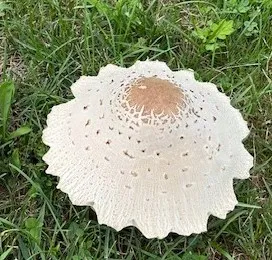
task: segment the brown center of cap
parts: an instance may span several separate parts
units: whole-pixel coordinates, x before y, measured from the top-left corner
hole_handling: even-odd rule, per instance
[[[178,108],[184,104],[184,95],[182,90],[174,84],[167,80],[161,79],[154,77],[144,77],[139,79],[131,85],[128,91],[127,101],[131,107],[135,107],[139,112],[143,107],[143,115],[151,114],[151,110],[155,114],[175,115],[178,114],[179,110]]]

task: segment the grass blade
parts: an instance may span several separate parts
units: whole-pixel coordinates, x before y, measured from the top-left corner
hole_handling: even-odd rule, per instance
[[[32,131],[31,128],[30,128],[26,126],[23,126],[19,128],[14,131],[8,136],[8,140],[13,139],[20,136],[25,135],[31,132]]]
[[[0,111],[2,119],[2,135],[4,140],[6,135],[7,122],[8,116],[10,109],[13,96],[15,91],[15,87],[13,82],[9,81],[5,82],[0,85]]]
[[[5,251],[5,252],[0,255],[0,260],[2,260],[7,259],[5,258],[9,255],[13,248],[9,248],[9,249]]]

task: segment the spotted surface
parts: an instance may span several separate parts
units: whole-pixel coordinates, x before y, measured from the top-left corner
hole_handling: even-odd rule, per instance
[[[104,223],[118,230],[130,225],[138,227],[146,237],[165,237],[170,231],[185,235],[206,231],[207,220],[210,213],[223,219],[227,212],[233,209],[237,202],[232,185],[233,178],[247,178],[252,164],[252,157],[244,148],[242,141],[247,135],[249,131],[240,113],[230,105],[229,98],[219,92],[214,84],[195,81],[192,71],[172,72],[163,62],[138,62],[128,69],[110,65],[101,69],[97,77],[81,77],[71,88],[76,99],[54,107],[48,116],[47,127],[43,133],[43,141],[51,147],[44,159],[48,165],[47,173],[60,177],[58,187],[69,195],[72,202],[77,205],[89,205],[96,210],[99,223]],[[137,101],[141,106],[135,106],[128,102],[129,86],[147,86],[139,83],[143,78],[167,81],[179,97],[168,95],[164,104],[177,104],[178,110],[170,109],[173,113],[164,113],[165,109],[159,110],[153,101],[152,105],[156,110],[149,108],[145,110],[145,101]],[[137,81],[136,85],[130,84]]]

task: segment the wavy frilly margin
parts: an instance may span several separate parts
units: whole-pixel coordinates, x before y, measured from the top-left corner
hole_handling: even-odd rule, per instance
[[[228,213],[234,209],[238,202],[235,194],[233,190],[228,202],[226,207],[216,214],[208,212],[206,218],[201,221],[200,229],[187,232],[181,231],[181,232],[173,228],[157,232],[152,232],[143,225],[136,219],[132,219],[126,223],[128,224],[120,226],[118,223],[110,221],[110,219],[105,219],[103,215],[99,214],[99,210],[94,202],[86,203],[79,202],[76,197],[73,196],[65,186],[58,185],[57,188],[67,194],[72,203],[72,204],[80,206],[90,206],[97,214],[98,223],[110,226],[116,230],[119,231],[128,226],[133,226],[139,229],[146,238],[152,238],[156,237],[161,239],[167,236],[171,232],[177,233],[181,235],[189,236],[193,233],[201,233],[207,231],[207,224],[209,216],[213,215],[221,219],[225,219]],[[182,70],[174,73],[180,73],[180,76],[185,75],[195,82],[200,83],[206,87],[211,91],[215,91],[222,99],[227,104],[233,108],[236,114],[240,119],[241,124],[238,127],[242,134],[241,143],[246,139],[250,132],[247,126],[247,122],[243,118],[238,109],[232,107],[230,101],[229,97],[218,91],[217,87],[211,83],[199,82],[195,80],[194,74],[193,70]],[[55,114],[58,114],[62,109],[62,104],[53,107],[51,112],[48,114],[47,123],[48,127],[43,130],[42,141],[48,146],[50,147],[47,153],[43,156],[43,160],[49,165],[56,159],[56,154],[51,154],[50,152],[54,143],[48,135],[46,130],[54,125],[59,123],[54,121]],[[80,99],[84,94],[84,89],[87,88],[86,81],[87,76],[81,76],[79,80],[74,83],[71,87],[72,92],[75,97],[76,98],[66,103],[72,102],[76,99]],[[232,186],[233,184],[233,179],[245,179],[249,177],[249,172],[253,165],[253,157],[245,150],[247,152],[244,169],[238,169],[239,174],[231,178]],[[100,77],[111,76],[109,75],[113,70],[121,75],[126,68],[119,67],[115,65],[110,64],[100,69],[98,76],[92,77],[92,80],[99,80]],[[48,168],[45,173],[62,178],[57,172],[51,172]],[[150,62],[148,61],[143,62],[139,61],[130,67],[139,66],[144,63]],[[162,62],[156,61],[151,63],[156,63],[161,66],[168,66]]]

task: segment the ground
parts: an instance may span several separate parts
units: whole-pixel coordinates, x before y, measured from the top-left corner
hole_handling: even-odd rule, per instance
[[[256,0],[158,1],[122,0],[117,1],[75,0],[22,0],[0,1],[0,82],[14,82],[15,92],[7,121],[7,129],[3,130],[3,116],[0,111],[0,259],[172,259],[272,259],[272,118],[272,5],[270,0]],[[46,116],[53,106],[73,98],[69,86],[81,75],[96,75],[100,67],[110,63],[125,66],[147,59],[165,61],[171,69],[192,68],[199,80],[213,82],[231,98],[233,106],[239,109],[250,127],[251,134],[245,141],[245,146],[254,157],[254,166],[249,180],[235,180],[234,186],[239,203],[233,212],[229,213],[226,220],[209,217],[208,232],[187,237],[171,234],[166,239],[145,239],[136,228],[130,227],[118,232],[108,227],[98,225],[95,214],[90,208],[72,206],[66,194],[56,189],[57,179],[45,174],[46,165],[41,158],[48,148],[41,142],[41,133],[46,124]],[[22,126],[28,127],[16,137],[7,139],[8,134]]]

